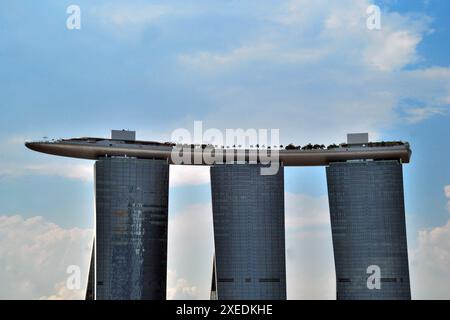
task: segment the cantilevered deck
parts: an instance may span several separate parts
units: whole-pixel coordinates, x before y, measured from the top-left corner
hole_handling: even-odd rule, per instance
[[[333,162],[367,159],[380,160],[398,160],[404,163],[409,163],[411,155],[411,150],[408,143],[375,146],[371,144],[363,145],[347,145],[335,147],[331,149],[300,150],[270,149],[237,149],[233,148],[229,149],[215,148],[211,146],[189,146],[179,147],[169,143],[163,143],[143,141],[129,141],[113,139],[93,138],[79,138],[66,140],[31,142],[27,142],[26,146],[32,150],[49,154],[75,158],[95,160],[107,156],[124,156],[145,159],[166,159],[171,165],[175,162],[172,158],[173,152],[177,153],[180,157],[184,155],[192,160],[180,164],[211,165],[203,161],[193,161],[193,159],[203,159],[203,154],[207,153],[216,158],[218,163],[225,163],[237,161],[250,161],[255,158],[258,153],[273,156],[278,152],[280,162],[285,166],[325,166]]]

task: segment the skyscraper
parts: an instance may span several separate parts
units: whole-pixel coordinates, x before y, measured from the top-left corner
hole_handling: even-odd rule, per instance
[[[95,295],[97,299],[118,299],[122,300],[135,299],[157,299],[161,300],[166,298],[167,233],[168,213],[168,188],[169,166],[166,160],[152,160],[121,157],[114,158],[102,158],[95,163],[96,215],[96,290]]]
[[[326,168],[336,274],[337,299],[346,300],[365,299],[393,299],[406,300],[411,298],[410,290],[403,188],[402,165],[398,160],[387,161],[355,161],[336,163],[332,163]]]
[[[253,164],[226,164],[211,166],[211,179],[213,210],[213,217],[215,252],[215,261],[212,290],[214,290],[212,296],[220,300],[253,299],[286,299],[285,233],[284,224],[284,171],[282,166],[277,174],[264,176],[260,174],[261,165]]]

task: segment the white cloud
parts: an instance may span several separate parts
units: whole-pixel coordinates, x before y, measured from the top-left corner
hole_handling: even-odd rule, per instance
[[[407,121],[411,123],[417,123],[436,115],[442,115],[446,114],[446,109],[442,108],[428,107],[420,107],[416,108],[411,108],[404,110],[407,115]]]
[[[305,231],[295,232],[291,230],[286,232],[286,256],[287,278],[287,289],[288,299],[293,300],[312,300],[319,299],[332,300],[336,299],[335,275],[331,232],[330,228],[324,226],[322,231]]]
[[[92,231],[75,228],[71,229],[64,229],[39,217],[25,219],[17,214],[16,216],[0,216],[0,281],[2,285],[0,289],[0,299],[38,299],[42,298],[63,299],[83,299],[85,294],[92,242]],[[66,272],[69,265],[78,265],[81,270],[81,290],[69,290],[64,286],[68,276]]]
[[[332,246],[330,220],[328,202],[328,196],[315,197],[303,194],[286,193],[285,197],[286,225],[286,244],[287,278],[288,299],[298,300],[305,299],[335,299],[335,276]]]
[[[172,214],[169,222],[168,265],[168,270],[172,271],[169,273],[168,298],[173,299],[182,299],[186,298],[193,299],[209,299],[212,270],[213,244],[212,215],[211,203],[189,205],[182,210]]]
[[[71,179],[76,179],[85,181],[89,182],[93,181],[94,175],[92,162],[87,164],[45,164],[29,165],[24,167],[24,171],[29,174],[36,174],[47,175],[60,176],[65,177]]]
[[[87,9],[87,15],[92,17],[92,21],[98,24],[105,32],[110,34],[120,40],[130,42],[136,42],[140,40],[142,35],[147,29],[156,27],[162,18],[173,13],[173,9],[166,4],[132,3],[121,2],[115,3],[114,2],[106,5],[95,5]]]
[[[181,62],[187,65],[192,65],[201,70],[212,70],[227,65],[231,67],[239,67],[241,62],[258,61],[269,61],[273,63],[290,63],[303,65],[313,62],[320,63],[337,54],[345,65],[356,62],[362,67],[374,66],[382,71],[389,71],[401,68],[417,60],[416,48],[422,39],[422,34],[429,30],[428,25],[430,21],[425,17],[410,17],[388,12],[383,13],[383,26],[382,30],[374,32],[367,31],[366,22],[367,17],[366,10],[371,1],[347,0],[332,3],[324,1],[316,1],[292,0],[274,9],[275,15],[263,17],[268,20],[281,24],[284,28],[275,25],[270,31],[265,30],[267,34],[261,34],[253,39],[246,39],[245,44],[223,53],[219,52],[202,51],[192,54],[180,54]],[[303,57],[295,59],[285,59],[291,56]]]
[[[169,11],[167,6],[146,4],[145,6],[138,6],[130,4],[125,5],[117,6],[101,9],[105,16],[105,18],[109,18],[109,21],[117,26],[122,26],[128,24],[148,24],[153,22],[165,14]]]
[[[286,193],[285,196],[286,220],[286,228],[296,229],[311,226],[329,225],[330,222],[328,202],[328,198],[326,195],[318,197],[315,197],[304,194]]]
[[[177,187],[182,186],[193,185],[210,184],[210,172],[208,166],[192,166],[170,165],[169,183],[170,187]]]
[[[168,269],[167,274],[167,300],[193,300],[198,297],[198,293],[196,287],[189,284],[189,282],[185,279],[178,277],[176,272]]]
[[[366,9],[372,2],[367,0],[321,1],[292,0],[278,6],[261,18],[268,23],[253,31],[251,37],[247,33],[236,35],[235,45],[222,48],[204,48],[179,54],[179,61],[195,88],[214,108],[208,113],[203,113],[204,121],[209,127],[281,128],[283,143],[292,140],[298,143],[308,143],[305,139],[329,143],[337,136],[345,137],[348,132],[370,132],[378,135],[382,131],[399,123],[415,123],[426,120],[433,115],[443,115],[449,106],[450,69],[438,67],[414,70],[414,64],[425,59],[417,54],[417,47],[426,36],[433,32],[430,18],[422,15],[413,15],[382,11],[382,30],[369,31],[366,26]],[[404,106],[406,100],[416,101],[427,108],[418,109],[417,104]]]
[[[445,196],[448,198],[450,198],[450,185],[448,185],[444,187]]]
[[[323,49],[309,49],[305,48],[300,50],[290,51],[281,51],[276,45],[265,43],[258,43],[237,48],[225,53],[209,52],[205,51],[192,54],[180,54],[179,59],[180,63],[185,66],[193,69],[208,72],[213,72],[228,71],[238,65],[243,63],[256,61],[277,63],[281,61],[284,63],[307,63],[320,61],[319,60],[328,53]]]
[[[320,15],[321,21],[325,20],[328,12],[327,7],[331,5],[325,1],[316,1],[315,0],[316,4],[312,5],[310,1],[302,0],[292,0],[288,1],[284,1],[281,5],[281,10],[276,13],[274,17],[271,17],[273,21],[283,24],[287,26],[305,27],[311,24],[313,24],[318,15]]]
[[[366,53],[365,58],[367,63],[376,67],[383,71],[389,71],[402,68],[406,65],[414,62],[417,60],[416,47],[422,39],[418,36],[405,31],[396,31],[398,32],[393,32],[384,37],[380,37],[380,39],[372,44],[370,49]]]
[[[52,162],[50,163],[27,164],[19,163],[12,164],[10,163],[3,163],[0,169],[0,176],[5,175],[11,176],[32,175],[39,175],[58,176],[72,179],[81,180],[87,182],[92,182],[94,177],[93,168],[92,164],[56,163]]]
[[[85,298],[85,286],[84,284],[80,290],[73,290],[69,289],[66,283],[66,281],[61,281],[55,285],[53,290],[53,294],[52,294],[48,296],[42,296],[38,299],[43,300],[84,300]]]
[[[430,230],[423,230],[419,232],[418,239],[418,246],[410,253],[411,267],[411,282],[413,298],[418,299],[449,299],[450,297],[450,240],[450,219],[446,225],[434,228]]]

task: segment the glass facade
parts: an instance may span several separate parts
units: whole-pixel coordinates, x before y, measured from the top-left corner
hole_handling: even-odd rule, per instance
[[[336,273],[337,299],[343,300],[350,299],[392,299],[407,300],[411,298],[409,276],[403,187],[402,164],[397,161],[362,161],[360,162],[332,163],[326,168],[330,211]]]
[[[96,299],[105,300],[120,299],[118,300],[141,299],[161,300],[166,299],[167,230],[168,218],[168,189],[169,167],[166,160],[147,160],[122,157],[124,158],[102,158],[95,163],[96,220],[96,290],[95,294]]]
[[[278,174],[266,176],[260,175],[261,165],[253,164],[226,164],[211,166],[211,181],[213,208],[213,218],[215,249],[215,268],[213,275],[212,297],[221,300],[254,299],[286,299],[285,233],[284,210],[284,170],[281,166]]]

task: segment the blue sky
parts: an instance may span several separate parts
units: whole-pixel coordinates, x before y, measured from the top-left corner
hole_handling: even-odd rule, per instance
[[[449,155],[450,52],[450,2],[441,0],[375,1],[382,8],[382,30],[368,31],[365,25],[367,0],[321,1],[310,2],[301,0],[268,1],[261,5],[259,1],[103,1],[0,1],[0,142],[0,216],[19,215],[25,219],[40,216],[66,230],[73,228],[87,229],[92,227],[94,204],[90,161],[59,158],[33,153],[23,147],[24,140],[44,137],[108,136],[110,129],[133,128],[141,139],[167,140],[174,129],[181,127],[192,128],[194,120],[202,120],[207,127],[228,128],[280,128],[282,143],[295,142],[299,144],[344,142],[346,132],[370,132],[372,139],[410,141],[413,151],[412,162],[404,167],[405,200],[410,251],[422,246],[419,230],[430,232],[445,225],[450,218],[444,187],[450,185]],[[210,204],[210,192],[207,178],[197,181],[191,179],[198,174],[186,172],[187,180],[171,184],[170,215],[182,217],[192,206]],[[326,195],[325,168],[288,168],[286,172],[286,193],[310,197],[312,203]],[[66,8],[71,4],[80,5],[82,30],[68,30]],[[308,234],[317,230],[328,232],[329,225],[324,223],[303,226],[292,233]],[[184,279],[196,283],[196,279]]]

